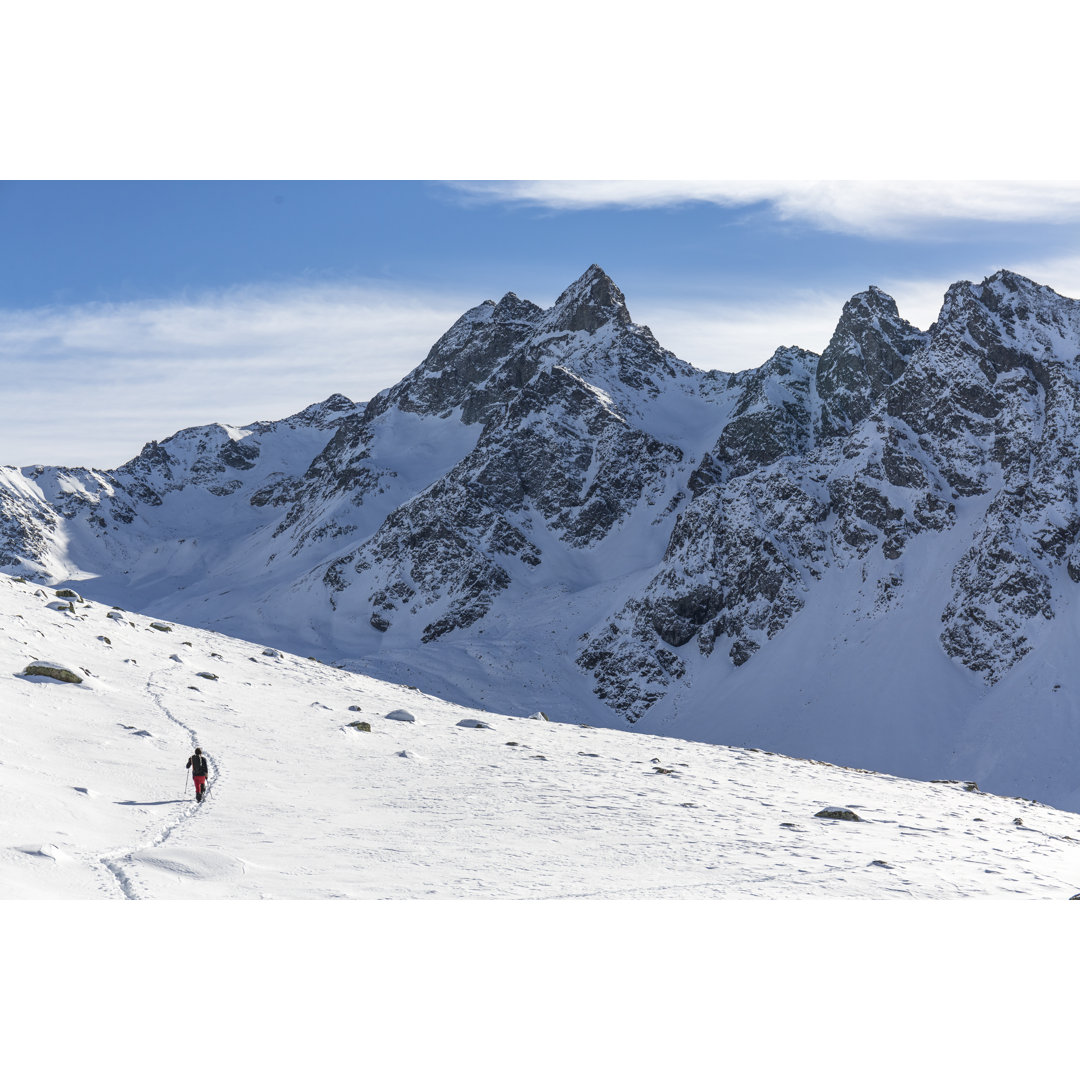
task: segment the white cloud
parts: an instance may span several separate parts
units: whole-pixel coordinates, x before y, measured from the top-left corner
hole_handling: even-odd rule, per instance
[[[362,286],[247,288],[201,298],[0,312],[0,369],[8,418],[0,432],[0,463],[74,464],[113,467],[137,453],[146,440],[164,438],[183,427],[220,421],[235,424],[284,417],[337,391],[362,401],[395,382],[423,359],[432,344],[477,297],[408,293]]]
[[[782,220],[804,222],[825,230],[862,235],[893,236],[925,231],[951,222],[1018,223],[1055,223],[1080,222],[1080,184],[979,181],[788,180],[780,181],[729,180],[725,181],[537,181],[459,182],[450,185],[468,198],[530,204],[557,210],[578,210],[596,208],[653,208],[701,201],[734,208],[767,202]]]

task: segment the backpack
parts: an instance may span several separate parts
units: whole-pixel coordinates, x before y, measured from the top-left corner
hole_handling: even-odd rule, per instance
[[[203,755],[193,755],[191,760],[192,762],[192,772],[193,776],[198,776],[207,775],[208,770],[206,760]]]

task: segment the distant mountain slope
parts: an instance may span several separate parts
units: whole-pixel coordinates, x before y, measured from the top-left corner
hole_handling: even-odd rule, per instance
[[[1006,791],[1029,791],[1080,806],[1071,657],[1076,648],[1079,520],[1076,447],[1080,415],[1080,304],[1008,271],[950,287],[935,325],[923,332],[902,319],[892,299],[874,286],[850,299],[823,354],[782,347],[759,369],[732,374],[699,371],[679,360],[632,320],[620,289],[594,265],[546,311],[511,293],[465,312],[407,378],[362,406],[338,395],[278,423],[191,429],[149,446],[119,470],[0,469],[0,566],[47,583],[75,582],[88,595],[330,658],[467,703],[679,734],[725,742],[744,741],[927,778],[949,763]]]

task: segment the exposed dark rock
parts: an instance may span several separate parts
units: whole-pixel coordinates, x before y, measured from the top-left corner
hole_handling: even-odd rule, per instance
[[[61,682],[78,684],[83,682],[83,678],[66,666],[52,661],[33,661],[24,668],[23,675],[45,677]]]
[[[814,816],[820,818],[858,822],[864,820],[853,811],[847,808],[833,807],[827,807],[817,812]]]

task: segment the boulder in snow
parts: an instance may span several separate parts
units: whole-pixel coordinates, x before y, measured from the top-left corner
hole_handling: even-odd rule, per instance
[[[173,628],[172,626],[159,622],[150,622],[150,628],[163,632],[172,632]]]
[[[201,671],[194,673],[199,677],[209,680],[216,681],[218,678],[218,676],[211,672]]]
[[[65,665],[50,661],[34,661],[27,665],[23,673],[24,675],[45,677],[66,683],[82,683],[83,679],[77,674]]]
[[[480,720],[471,718],[468,718],[458,722],[457,727],[493,730],[492,725]]]
[[[282,654],[278,650],[267,647],[262,652],[263,656],[274,658],[281,658]]]
[[[108,612],[106,617],[113,620],[121,622],[125,621],[123,615],[120,611],[114,610]]]
[[[371,726],[369,722],[363,721],[354,721],[346,725],[346,727],[353,729],[359,732],[371,732]]]
[[[386,714],[386,719],[394,720],[411,723],[416,723],[416,718],[409,710],[397,709]]]
[[[863,820],[853,811],[849,809],[840,807],[827,807],[815,813],[815,817],[838,820],[853,821],[859,822]]]
[[[66,588],[64,589],[58,590],[54,593],[58,597],[73,600],[77,600],[80,602],[85,602],[81,596],[76,591]]]

